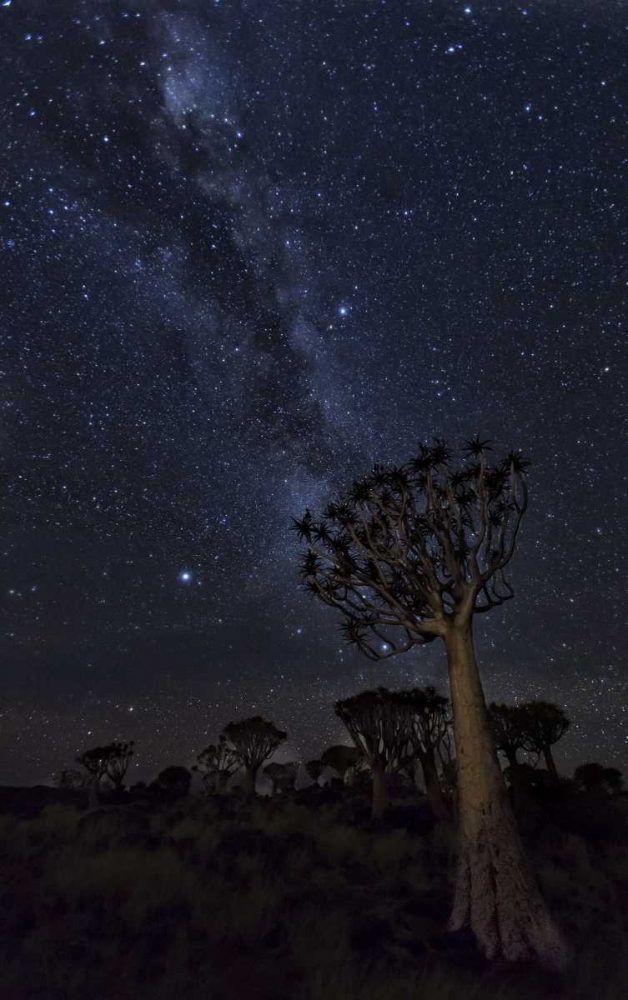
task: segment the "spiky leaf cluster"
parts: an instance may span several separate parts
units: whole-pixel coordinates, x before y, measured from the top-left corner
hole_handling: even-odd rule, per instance
[[[105,746],[97,747],[83,752],[76,758],[76,762],[82,766],[95,781],[99,781],[106,775],[116,787],[121,787],[133,754],[134,741],[126,742],[115,741]]]
[[[293,526],[307,547],[300,567],[306,589],[325,603],[341,611],[344,637],[375,660],[404,651],[445,634],[448,623],[456,616],[487,611],[514,596],[503,572],[514,552],[518,530],[527,505],[525,474],[528,464],[517,451],[492,464],[488,459],[489,443],[476,438],[466,444],[461,458],[455,461],[446,442],[437,439],[432,446],[420,445],[416,456],[403,467],[376,466],[370,475],[354,483],[345,496],[328,504],[317,520],[308,509],[302,518],[293,520]]]
[[[442,695],[432,686],[417,688],[398,692],[397,696],[399,705],[404,714],[407,731],[408,755],[417,757],[421,760],[436,753],[443,742],[450,737],[452,722],[451,704],[448,698]]]

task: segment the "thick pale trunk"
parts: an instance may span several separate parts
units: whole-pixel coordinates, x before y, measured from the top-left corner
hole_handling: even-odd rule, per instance
[[[428,752],[421,759],[421,764],[428,803],[434,815],[438,820],[451,821],[451,813],[443,793],[433,753]]]
[[[549,745],[544,748],[544,756],[548,773],[554,783],[558,784],[560,780],[559,776],[550,746]]]
[[[380,766],[374,766],[372,772],[373,778],[372,801],[372,818],[378,818],[382,816],[388,807],[389,803],[389,797],[387,779],[384,769]]]
[[[454,724],[458,769],[458,859],[453,910],[450,922],[451,929],[471,928],[481,949],[489,959],[504,958],[510,961],[540,960],[553,968],[565,965],[567,952],[542,898],[532,870],[525,858],[513,810],[509,800],[490,730],[484,696],[475,658],[471,625],[452,627],[446,639],[454,717]]]

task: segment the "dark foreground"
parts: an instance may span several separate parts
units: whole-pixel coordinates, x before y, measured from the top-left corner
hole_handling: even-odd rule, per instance
[[[434,824],[424,802],[401,801],[384,823],[370,823],[367,797],[343,788],[307,789],[282,799],[259,799],[250,805],[236,795],[204,799],[130,798],[89,811],[83,792],[0,788],[0,998],[52,1000],[326,1000],[538,1000],[546,997],[574,1000],[624,1000],[628,995],[628,798],[593,799],[566,789],[549,798],[531,800],[519,820],[550,907],[573,945],[576,958],[568,976],[557,980],[532,969],[487,967],[466,937],[446,934],[452,840],[448,828]]]

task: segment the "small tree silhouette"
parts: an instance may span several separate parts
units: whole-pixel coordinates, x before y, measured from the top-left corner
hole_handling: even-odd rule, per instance
[[[130,764],[134,751],[134,741],[128,742],[114,742],[104,748],[107,753],[107,765],[105,775],[111,782],[116,790],[119,791],[123,788],[124,780]]]
[[[623,782],[622,772],[612,767],[605,767],[595,762],[588,762],[577,767],[574,771],[574,783],[580,788],[591,794],[617,794],[622,790]]]
[[[320,777],[322,773],[327,765],[321,760],[313,760],[305,763],[305,769],[308,776],[314,784],[318,785]]]
[[[277,762],[271,762],[263,769],[263,773],[268,777],[271,782],[271,795],[274,796],[279,792],[285,792],[294,788],[295,783],[298,770],[298,763],[293,761],[283,763]]]
[[[365,691],[353,697],[336,702],[335,713],[345,725],[361,758],[367,762],[373,776],[372,801],[372,814],[375,819],[383,814],[389,803],[387,776],[403,767],[406,762],[408,735],[405,714],[397,697],[382,686],[375,691]]]
[[[527,752],[543,755],[546,762],[547,769],[553,781],[558,784],[560,778],[553,757],[551,747],[562,738],[571,723],[563,710],[554,704],[542,701],[531,701],[521,705],[522,745]]]
[[[58,788],[63,789],[84,789],[88,781],[88,774],[75,769],[64,769],[55,776],[55,783]]]
[[[240,758],[235,750],[227,744],[226,736],[221,734],[217,745],[211,745],[197,755],[197,763],[193,769],[200,771],[206,791],[211,792],[217,791],[221,792],[226,791],[230,777],[241,767]]]
[[[434,687],[429,686],[423,689],[417,688],[397,693],[406,714],[407,728],[408,751],[419,763],[422,770],[428,802],[436,818],[447,821],[451,819],[450,808],[444,796],[441,782],[438,772],[437,760],[444,742],[448,738],[452,719],[449,699],[438,693]]]
[[[489,707],[489,719],[497,751],[503,754],[512,768],[516,768],[519,762],[517,756],[518,751],[523,749],[525,741],[524,733],[525,717],[520,706],[511,706],[501,703],[492,702]]]
[[[106,774],[109,763],[109,758],[108,747],[95,747],[91,749],[84,751],[76,758],[76,762],[86,770],[86,783],[89,787],[90,792],[89,797],[90,805],[95,806],[98,801],[101,783],[103,778]]]
[[[550,916],[525,855],[493,742],[475,653],[472,627],[475,616],[490,611],[514,596],[505,573],[515,551],[520,524],[527,508],[526,462],[517,451],[494,463],[488,462],[488,443],[476,437],[466,445],[464,458],[456,463],[446,442],[437,439],[431,447],[420,445],[416,457],[402,467],[376,467],[372,474],[355,483],[345,496],[328,504],[317,521],[308,509],[293,525],[308,547],[300,568],[306,588],[314,596],[341,613],[343,635],[372,659],[381,659],[439,639],[446,647],[453,707],[458,777],[457,781],[459,850],[451,928],[470,927],[486,956],[518,961],[537,957],[550,965],[561,965],[567,956],[564,944]]]
[[[189,793],[192,774],[185,767],[178,765],[170,765],[159,773],[153,785],[153,786],[167,793],[170,797],[175,798],[186,797]]]
[[[321,756],[321,761],[324,766],[336,771],[345,784],[351,784],[354,777],[362,762],[362,753],[356,747],[343,744],[338,744],[326,749]]]
[[[255,785],[258,772],[263,763],[272,755],[281,743],[287,739],[287,733],[281,731],[271,723],[259,716],[255,716],[238,722],[231,722],[224,729],[224,734],[229,745],[235,752],[245,771],[245,791],[250,795],[255,794]]]

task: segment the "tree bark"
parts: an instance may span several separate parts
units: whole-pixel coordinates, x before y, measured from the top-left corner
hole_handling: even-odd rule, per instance
[[[372,817],[375,819],[381,817],[389,806],[389,797],[386,773],[380,765],[374,765],[372,769],[373,780],[372,799]]]
[[[420,761],[423,773],[426,794],[429,805],[436,819],[446,821],[451,821],[451,813],[443,793],[439,777],[433,752],[429,752],[421,756]]]
[[[558,784],[560,780],[552,752],[551,747],[548,745],[544,747],[543,751],[546,764],[547,770],[553,782]]]
[[[509,961],[539,960],[553,968],[562,968],[567,961],[567,950],[542,898],[532,870],[525,857],[513,810],[510,803],[491,734],[485,701],[475,657],[471,623],[451,625],[446,638],[446,643],[454,716],[454,726],[458,768],[458,858],[453,910],[449,923],[452,931],[470,926],[481,949],[489,959],[503,958]]]

